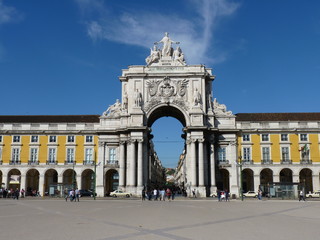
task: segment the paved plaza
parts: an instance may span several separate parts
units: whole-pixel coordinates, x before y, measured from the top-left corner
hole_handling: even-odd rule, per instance
[[[229,202],[218,202],[214,199],[179,199],[170,202],[150,201],[141,202],[137,199],[99,199],[95,201],[91,199],[82,199],[78,202],[66,202],[62,199],[34,199],[17,200],[7,199],[0,199],[0,239],[23,240],[70,239],[87,239],[94,240],[123,239],[134,239],[138,240],[145,239],[175,239],[179,240],[196,239],[257,239],[261,240],[268,239],[284,240],[293,239],[318,239],[320,232],[319,224],[320,220],[320,202],[316,201],[299,202],[295,201],[267,200],[269,201],[247,200],[243,202],[236,200]]]

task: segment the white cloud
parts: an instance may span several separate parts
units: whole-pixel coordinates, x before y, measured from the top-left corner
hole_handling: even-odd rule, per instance
[[[3,24],[15,21],[19,18],[17,10],[15,8],[6,6],[4,5],[2,0],[0,0],[0,25]]]
[[[169,32],[172,39],[181,42],[181,47],[185,54],[188,64],[211,63],[223,61],[226,58],[224,53],[215,56],[216,52],[212,44],[211,44],[214,39],[214,29],[218,26],[220,18],[232,15],[235,12],[239,5],[226,0],[190,0],[188,2],[195,11],[195,18],[183,17],[176,15],[169,15],[161,12],[157,13],[147,11],[123,12],[120,16],[116,17],[108,13],[107,7],[99,0],[76,0],[81,10],[85,8],[87,12],[91,12],[96,9],[98,17],[90,19],[86,22],[88,36],[94,40],[101,39],[118,42],[126,44],[136,45],[148,48],[152,47],[153,42],[158,41],[163,37],[164,32]],[[208,54],[209,50],[215,54]]]

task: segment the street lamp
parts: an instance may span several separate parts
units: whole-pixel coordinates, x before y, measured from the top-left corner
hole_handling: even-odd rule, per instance
[[[94,184],[93,188],[93,192],[94,200],[96,200],[96,167],[100,165],[100,161],[98,165],[96,162],[96,153],[95,151],[94,158],[94,164],[93,162],[94,166],[94,177],[93,179],[94,181],[93,184],[94,182],[93,186]]]
[[[243,182],[242,167],[242,157],[240,154],[239,158],[239,162],[238,162],[240,169],[240,187],[241,201],[243,201]]]
[[[75,189],[75,173],[74,169],[76,162],[74,159],[73,164],[72,179],[72,187],[74,191]]]

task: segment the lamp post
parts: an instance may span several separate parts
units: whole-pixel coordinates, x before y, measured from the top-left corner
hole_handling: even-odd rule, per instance
[[[72,187],[74,191],[75,189],[75,174],[74,170],[75,164],[76,163],[74,159],[73,164],[72,179]]]
[[[242,157],[240,154],[239,159],[239,164],[238,162],[240,169],[240,190],[241,200],[242,202],[244,198],[243,197],[243,182],[242,167]]]
[[[96,160],[96,153],[95,151],[94,158],[94,175],[93,182],[94,180],[93,184],[94,182],[93,187],[93,192],[94,200],[96,200],[96,167],[100,165],[100,161],[97,165]]]

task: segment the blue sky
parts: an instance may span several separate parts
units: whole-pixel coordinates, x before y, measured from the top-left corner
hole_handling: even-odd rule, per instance
[[[319,112],[320,58],[320,1],[314,0],[305,1],[297,0],[262,0],[258,1],[246,0],[235,1],[227,0],[187,0],[165,1],[127,0],[119,1],[77,0],[54,1],[46,0],[0,0],[0,49],[1,115],[15,115],[100,114],[120,96],[120,84],[118,77],[128,65],[144,65],[152,43],[161,39],[166,31],[170,33],[171,38],[180,42],[188,64],[204,64],[212,69],[216,78],[213,85],[213,93],[220,103],[226,104],[233,113],[248,112]],[[156,148],[165,165],[173,167],[183,147],[180,137],[182,127],[178,121],[163,117],[154,124]]]

